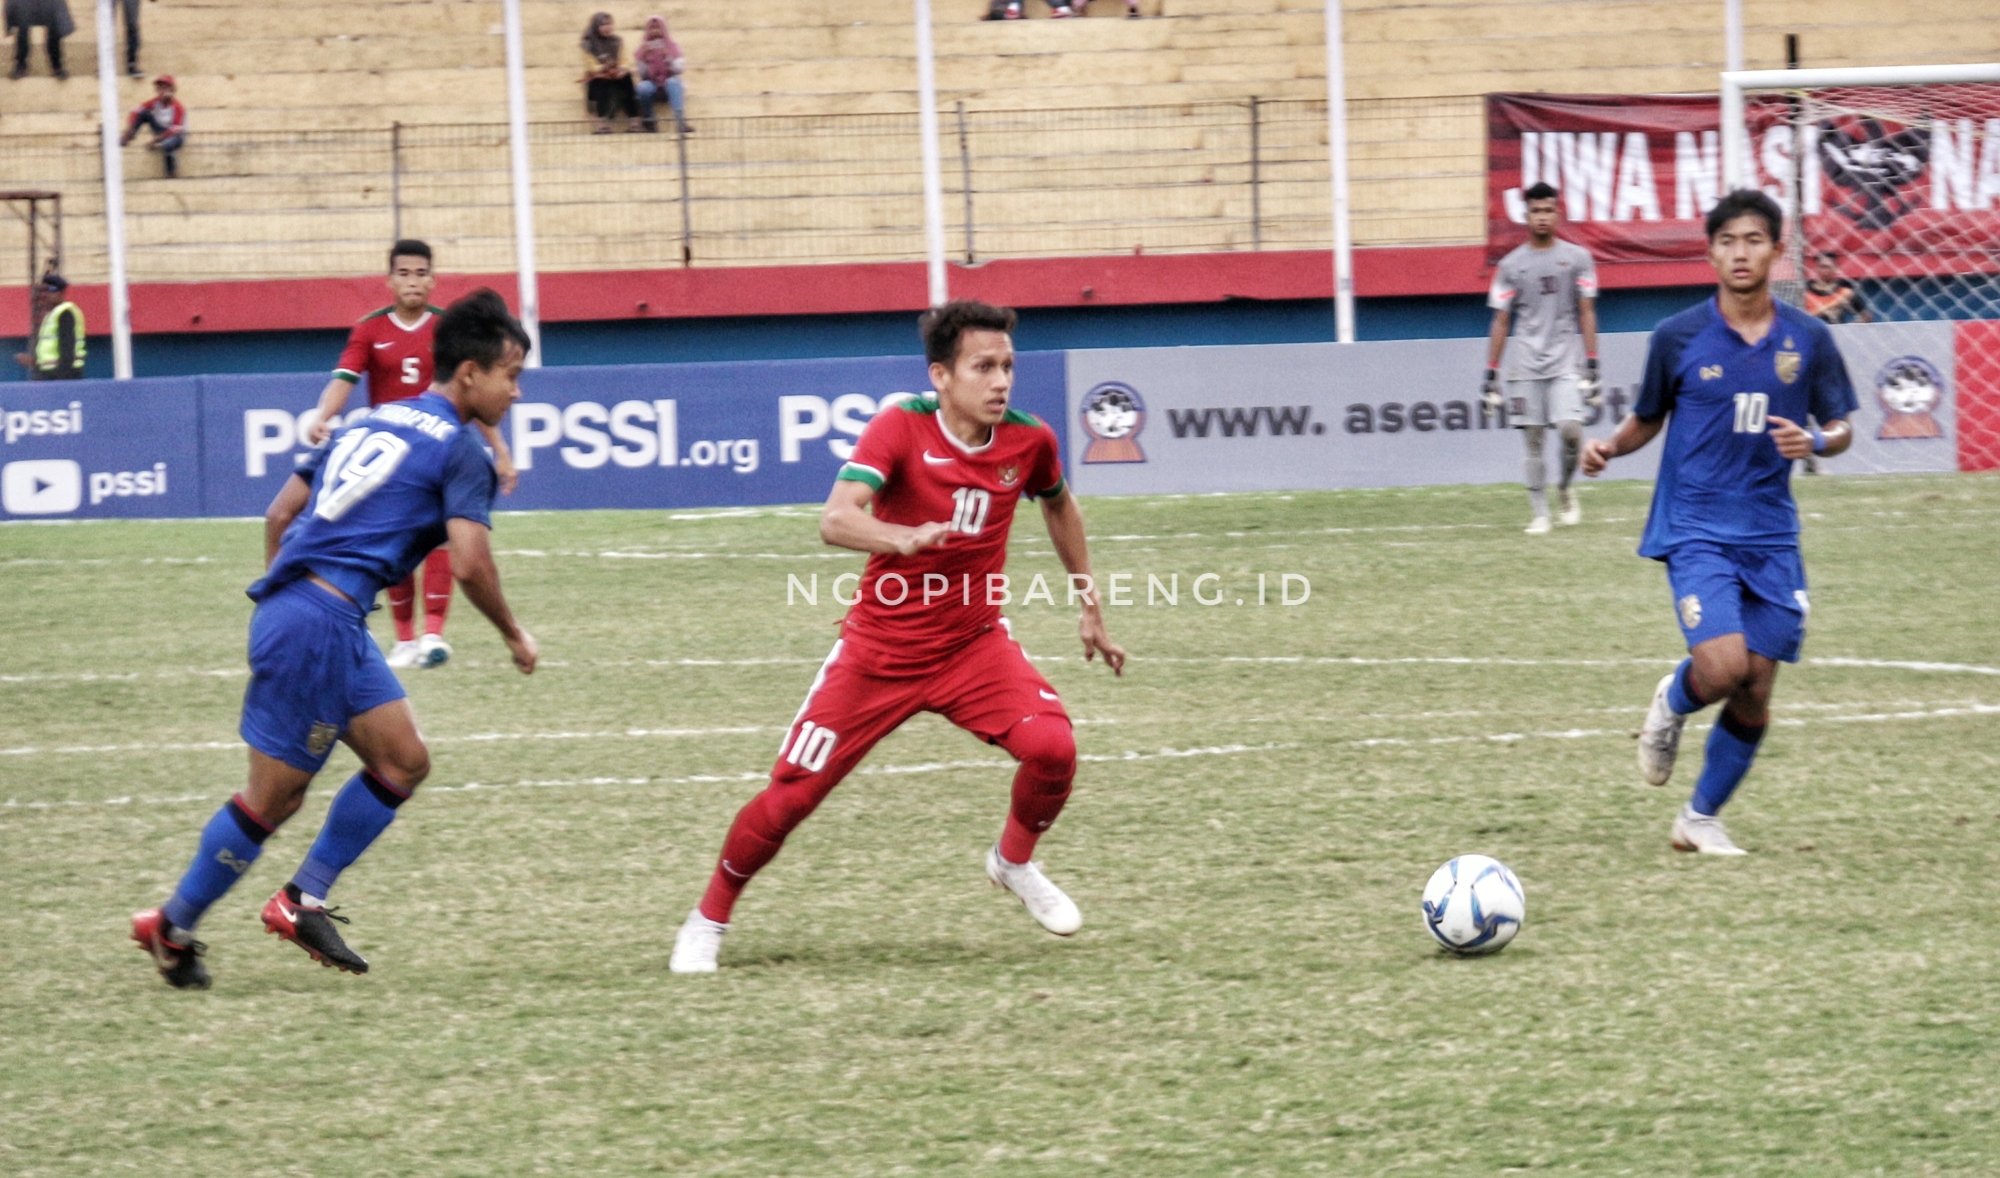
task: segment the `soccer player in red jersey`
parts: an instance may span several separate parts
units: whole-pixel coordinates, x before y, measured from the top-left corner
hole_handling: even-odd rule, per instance
[[[423,240],[398,240],[390,249],[388,284],[395,302],[361,319],[353,329],[338,365],[319,399],[318,418],[309,435],[315,444],[323,443],[336,428],[352,387],[367,376],[370,407],[418,396],[430,388],[433,375],[433,337],[440,310],[427,302],[435,284],[431,250]],[[398,641],[386,660],[391,667],[440,666],[452,653],[442,634],[453,592],[453,576],[448,552],[442,547],[428,556],[423,565],[424,634],[419,640],[414,625],[416,582],[414,575],[388,591]],[[480,422],[479,426],[493,452],[503,494],[511,492],[518,479],[507,447],[498,429]]]
[[[927,312],[920,322],[936,397],[904,401],[877,414],[839,474],[821,517],[820,535],[829,544],[870,553],[856,601],[788,732],[767,787],[738,812],[706,893],[677,936],[669,967],[674,972],[713,972],[733,905],[747,882],[777,854],[784,840],[880,740],[917,712],[935,711],[1020,761],[1001,838],[985,857],[992,883],[1013,892],[1048,931],[1067,937],[1083,923],[1076,905],[1030,860],[1038,839],[1054,822],[1069,794],[1077,757],[1070,722],[1057,693],[1027,659],[999,610],[1008,535],[1018,500],[1039,499],[1055,552],[1070,576],[1071,600],[1083,601],[1079,632],[1087,661],[1101,654],[1114,673],[1121,673],[1126,653],[1109,641],[1094,589],[1082,516],[1064,483],[1055,433],[1037,418],[1008,408],[1013,378],[1012,311],[962,299]]]

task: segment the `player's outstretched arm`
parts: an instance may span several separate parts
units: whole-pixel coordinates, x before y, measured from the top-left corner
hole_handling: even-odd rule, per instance
[[[1665,424],[1666,416],[1650,419],[1635,416],[1627,417],[1610,439],[1589,439],[1585,441],[1581,455],[1581,468],[1588,477],[1596,477],[1601,474],[1611,460],[1641,449],[1657,436]]]
[[[466,519],[454,518],[447,521],[449,551],[454,574],[469,600],[492,622],[503,638],[518,669],[524,674],[532,674],[537,663],[538,647],[532,636],[518,625],[501,591],[498,571],[492,557],[487,526]]]
[[[1767,420],[1770,427],[1770,433],[1781,455],[1790,460],[1804,459],[1815,455],[1826,457],[1837,455],[1849,448],[1853,439],[1851,427],[1845,419],[1839,419],[1825,424],[1816,431],[1775,415],[1770,415]]]
[[[332,432],[333,424],[343,411],[354,383],[342,377],[337,376],[330,379],[320,395],[317,407],[318,415],[308,434],[308,441],[313,445],[323,444]]]
[[[493,453],[495,470],[498,477],[498,489],[503,494],[511,494],[518,485],[518,472],[511,455],[511,451],[499,429],[482,421],[476,421],[477,427],[488,443]]]
[[[823,510],[820,525],[821,539],[829,545],[870,553],[910,555],[924,548],[943,545],[951,532],[948,521],[931,522],[913,527],[885,522],[876,518],[868,509],[874,490],[866,483],[849,479],[836,481]]]
[[[1127,652],[1109,641],[1092,575],[1084,521],[1074,498],[1065,487],[1054,496],[1042,501],[1044,518],[1055,552],[1069,575],[1084,577],[1091,587],[1086,591],[1079,626],[1079,634],[1088,662],[1100,654],[1115,675],[1121,675]]]
[[[310,500],[311,486],[308,480],[296,474],[287,479],[268,507],[265,516],[265,544],[267,569],[274,560],[281,546],[284,534]]]

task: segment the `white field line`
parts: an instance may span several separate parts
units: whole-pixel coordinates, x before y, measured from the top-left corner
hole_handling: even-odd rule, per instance
[[[1539,659],[1461,656],[1401,657],[1327,656],[1131,656],[1131,663],[1389,666],[1419,665],[1607,668],[1675,666],[1678,658],[1581,659]],[[247,675],[247,668],[183,669],[149,672],[61,672],[0,674],[0,683],[67,682],[134,682],[149,679],[167,680],[192,677],[232,678]],[[542,660],[539,666],[554,668],[587,667],[592,669],[637,666],[674,667],[743,667],[781,665],[820,665],[824,657],[777,656],[733,659]],[[2000,667],[1936,661],[1878,660],[1828,656],[1807,658],[1804,663],[1811,666],[2000,676]],[[1082,661],[1079,656],[1029,655],[1030,661],[1063,663]],[[476,660],[459,660],[459,665],[476,669],[490,665]]]
[[[1780,716],[1772,722],[1783,727],[1820,723],[1878,722],[1997,715],[2000,705],[1969,700],[1948,701],[1860,701],[1848,703],[1803,702],[1773,705],[1776,711],[1818,711],[1830,714],[1805,717]],[[482,733],[425,738],[430,746],[516,742],[702,738],[782,732],[781,726],[748,726],[706,728],[514,733]],[[1334,740],[1331,744],[1361,747],[1554,739],[1633,734],[1633,729],[1570,728],[1566,730],[1442,736],[1427,738],[1393,736]],[[3,748],[0,757],[18,757],[202,751],[240,751],[245,747],[240,740]],[[1288,724],[1349,723],[1368,720],[1422,720],[1477,717],[1505,713],[1473,710],[1400,713],[1361,713],[1345,716],[1237,717],[1229,722],[1247,724],[1279,723]],[[1158,723],[1149,718],[1073,718],[1078,727]],[[1587,714],[1626,714],[1636,721],[1644,715],[1641,707],[1613,706],[1578,710]],[[942,763],[949,767],[1005,766],[1003,760]],[[1134,760],[1136,753],[1113,756],[1079,755],[1082,761]],[[1269,743],[1259,746],[1217,746],[1226,752],[1295,746]],[[1845,713],[1850,708],[1899,709]],[[894,772],[899,770],[864,768],[856,772]],[[1216,751],[1210,748],[1183,755],[1202,755]],[[1174,755],[1165,750],[1147,757]]]
[[[776,726],[735,726],[698,729],[630,729],[614,731],[568,731],[525,733],[483,733],[425,738],[428,745],[470,744],[527,741],[609,740],[655,738],[694,738],[784,731]],[[124,752],[235,751],[246,747],[240,740],[178,743],[87,745],[42,748],[22,747],[0,749],[0,756],[100,754]]]
[[[557,788],[599,785],[690,784],[714,784],[759,781],[768,778],[768,770],[733,774],[668,777],[604,777],[506,782],[469,782],[458,785],[423,786],[422,793],[486,792],[519,788]],[[1274,742],[1261,745],[1230,745],[1188,749],[1163,748],[1149,753],[1131,750],[1116,754],[1080,755],[1079,760],[1089,762],[1127,762],[1233,755],[1294,747]],[[98,800],[24,801],[17,799],[0,800],[0,810],[171,804],[216,801],[212,793],[158,797],[122,797]],[[966,768],[1009,768],[1013,761],[979,760],[862,767],[855,772],[864,775],[892,775],[930,773]]]

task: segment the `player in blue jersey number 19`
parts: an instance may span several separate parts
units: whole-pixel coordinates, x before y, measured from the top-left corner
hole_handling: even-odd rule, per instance
[[[1779,662],[1798,661],[1809,606],[1790,480],[1794,460],[1840,454],[1853,440],[1846,418],[1858,407],[1846,367],[1824,322],[1773,299],[1768,279],[1779,248],[1783,213],[1761,192],[1741,190],[1724,196],[1706,218],[1710,258],[1719,278],[1714,298],[1661,322],[1651,337],[1641,390],[1633,413],[1611,439],[1586,442],[1581,465],[1594,478],[1610,460],[1641,449],[1665,428],[1666,438],[1639,555],[1663,561],[1690,656],[1658,683],[1639,737],[1638,760],[1646,781],[1662,786],[1671,775],[1686,717],[1717,701],[1724,705],[1706,744],[1706,760],[1692,796],[1672,825],[1671,844],[1680,851],[1741,855],[1716,815],[1749,770],[1768,723],[1768,707]]]
[[[315,454],[309,496],[262,578],[247,590],[257,605],[250,624],[250,668],[240,732],[250,751],[249,783],[206,824],[194,859],[167,904],[134,914],[132,938],[150,953],[162,977],[175,988],[207,988],[210,979],[192,932],[203,913],[247,873],[269,835],[300,808],[310,783],[340,740],[359,756],[363,768],[342,787],[298,872],[262,909],[265,927],[326,965],[361,974],[369,964],[345,944],[333,924],[346,921],[323,903],[337,877],[383,832],[430,769],[429,757],[404,692],[369,633],[365,616],[381,590],[404,579],[432,551],[445,544],[466,596],[497,627],[521,673],[533,673],[537,658],[536,642],[516,622],[503,596],[489,545],[490,512],[498,474],[469,422],[498,425],[519,396],[518,379],[530,340],[496,293],[482,289],[450,306],[436,328],[436,383],[421,396],[381,405]]]

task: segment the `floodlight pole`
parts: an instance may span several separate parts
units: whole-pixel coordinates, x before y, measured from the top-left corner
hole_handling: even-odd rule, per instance
[[[1336,341],[1349,344],[1355,341],[1355,318],[1344,63],[1344,38],[1342,28],[1342,0],[1326,0],[1325,9],[1330,163]]]
[[[516,247],[519,318],[531,341],[526,367],[540,367],[542,363],[534,220],[526,109],[523,38],[519,0],[503,0],[511,172]]]
[[[112,0],[96,0],[96,20],[101,142],[112,330],[114,379],[129,380],[133,375],[130,313],[124,217],[122,155],[119,143],[121,125],[115,62],[115,33]],[[16,35],[27,36],[25,28]]]
[[[923,197],[928,268],[928,299],[931,306],[941,305],[949,299],[942,197],[939,131],[930,0],[914,0],[921,136]]]

